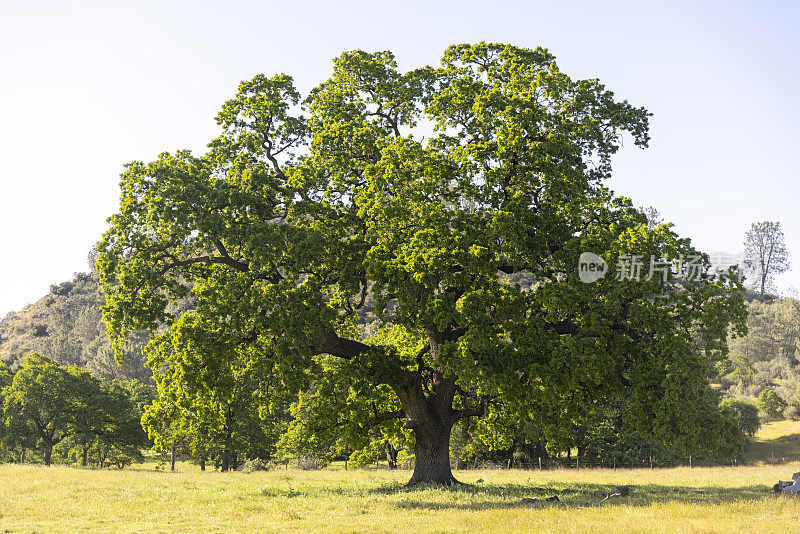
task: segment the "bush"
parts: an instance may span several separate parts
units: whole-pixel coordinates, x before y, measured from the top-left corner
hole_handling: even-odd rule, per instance
[[[252,473],[258,471],[267,471],[271,469],[274,465],[270,462],[265,461],[259,458],[254,458],[243,463],[237,470],[244,473]]]

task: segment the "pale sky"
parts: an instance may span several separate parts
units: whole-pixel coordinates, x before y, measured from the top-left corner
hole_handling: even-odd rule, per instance
[[[652,111],[651,147],[643,151],[628,145],[616,156],[612,189],[642,205],[653,205],[703,251],[739,252],[750,222],[767,219],[781,221],[794,270],[781,276],[781,289],[800,288],[800,211],[797,196],[800,131],[798,2],[566,2],[473,2],[258,2],[0,1],[0,317],[47,294],[49,286],[88,270],[86,256],[106,227],[105,219],[117,210],[119,174],[125,161],[154,159],[161,151],[188,148],[200,153],[216,134],[215,115],[222,103],[235,94],[238,82],[259,73],[292,75],[303,92],[328,77],[332,59],[346,49],[393,50],[402,69],[437,63],[445,46],[459,42],[496,41],[527,47],[544,46],[556,55],[560,68],[574,78],[597,77],[619,96]]]

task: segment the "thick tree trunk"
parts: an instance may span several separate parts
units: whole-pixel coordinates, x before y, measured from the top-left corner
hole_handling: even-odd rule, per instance
[[[205,458],[202,458],[200,461],[200,467],[201,471],[205,471],[206,469],[206,462]]]
[[[412,429],[415,437],[415,465],[412,477],[406,486],[414,486],[422,483],[449,485],[458,483],[451,473],[449,449],[451,430],[458,418],[452,407],[452,403],[455,383],[455,377],[444,378],[439,374],[428,392],[423,388],[421,379],[410,381],[398,392],[406,418],[406,427]]]
[[[44,454],[44,462],[46,466],[50,466],[51,464],[52,451],[53,447],[52,445],[46,443],[45,445]]]
[[[81,462],[82,467],[86,467],[88,462],[88,453],[89,445],[87,444],[83,444],[82,447],[82,464]]]
[[[446,421],[439,424],[421,424],[413,428],[416,440],[414,473],[406,486],[412,486],[424,483],[447,485],[459,484],[452,474],[450,463],[450,436],[452,424]]]
[[[176,451],[176,444],[173,442],[171,446],[171,460],[170,458],[171,471],[175,471]]]

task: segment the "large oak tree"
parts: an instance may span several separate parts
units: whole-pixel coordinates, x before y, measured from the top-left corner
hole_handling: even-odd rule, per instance
[[[341,395],[351,406],[325,428],[356,422],[363,429],[400,418],[415,438],[415,470],[410,482],[452,483],[449,449],[451,427],[461,418],[481,416],[490,405],[502,405],[523,415],[534,409],[552,439],[559,439],[592,405],[626,393],[631,421],[650,433],[689,448],[697,445],[699,417],[691,401],[706,395],[704,358],[722,358],[730,319],[741,325],[742,307],[725,280],[617,280],[610,276],[593,284],[582,284],[577,275],[577,258],[584,249],[602,253],[612,265],[624,254],[674,258],[696,252],[665,225],[650,229],[645,218],[625,198],[616,198],[602,183],[611,173],[611,158],[626,137],[639,147],[648,144],[648,111],[619,100],[597,80],[573,80],[559,70],[550,52],[495,44],[456,45],[446,49],[440,66],[400,72],[391,53],[347,52],[334,61],[333,75],[302,100],[288,75],[258,76],[244,83],[216,117],[222,131],[202,157],[184,151],[162,154],[155,162],[131,162],[122,177],[122,203],[99,247],[98,266],[107,300],[105,319],[117,341],[134,329],[151,330],[159,369],[195,388],[214,385],[214,374],[231,362],[250,362],[263,378],[257,393],[266,402],[280,402],[308,385],[333,380],[359,388],[365,395]],[[385,329],[372,338],[359,329],[360,310],[371,300]],[[178,315],[171,304],[191,296],[197,308]]]

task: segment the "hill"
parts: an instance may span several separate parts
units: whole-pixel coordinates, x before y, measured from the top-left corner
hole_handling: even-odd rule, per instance
[[[151,372],[144,364],[144,358],[141,351],[147,341],[147,334],[135,334],[129,337],[130,342],[120,362],[115,361],[113,351],[102,318],[102,305],[104,301],[97,278],[92,274],[78,273],[72,280],[51,286],[49,294],[19,311],[7,315],[0,322],[0,358],[14,369],[28,353],[37,352],[50,358],[62,365],[73,364],[87,369],[97,376],[110,379],[136,379],[144,381],[151,381]]]

